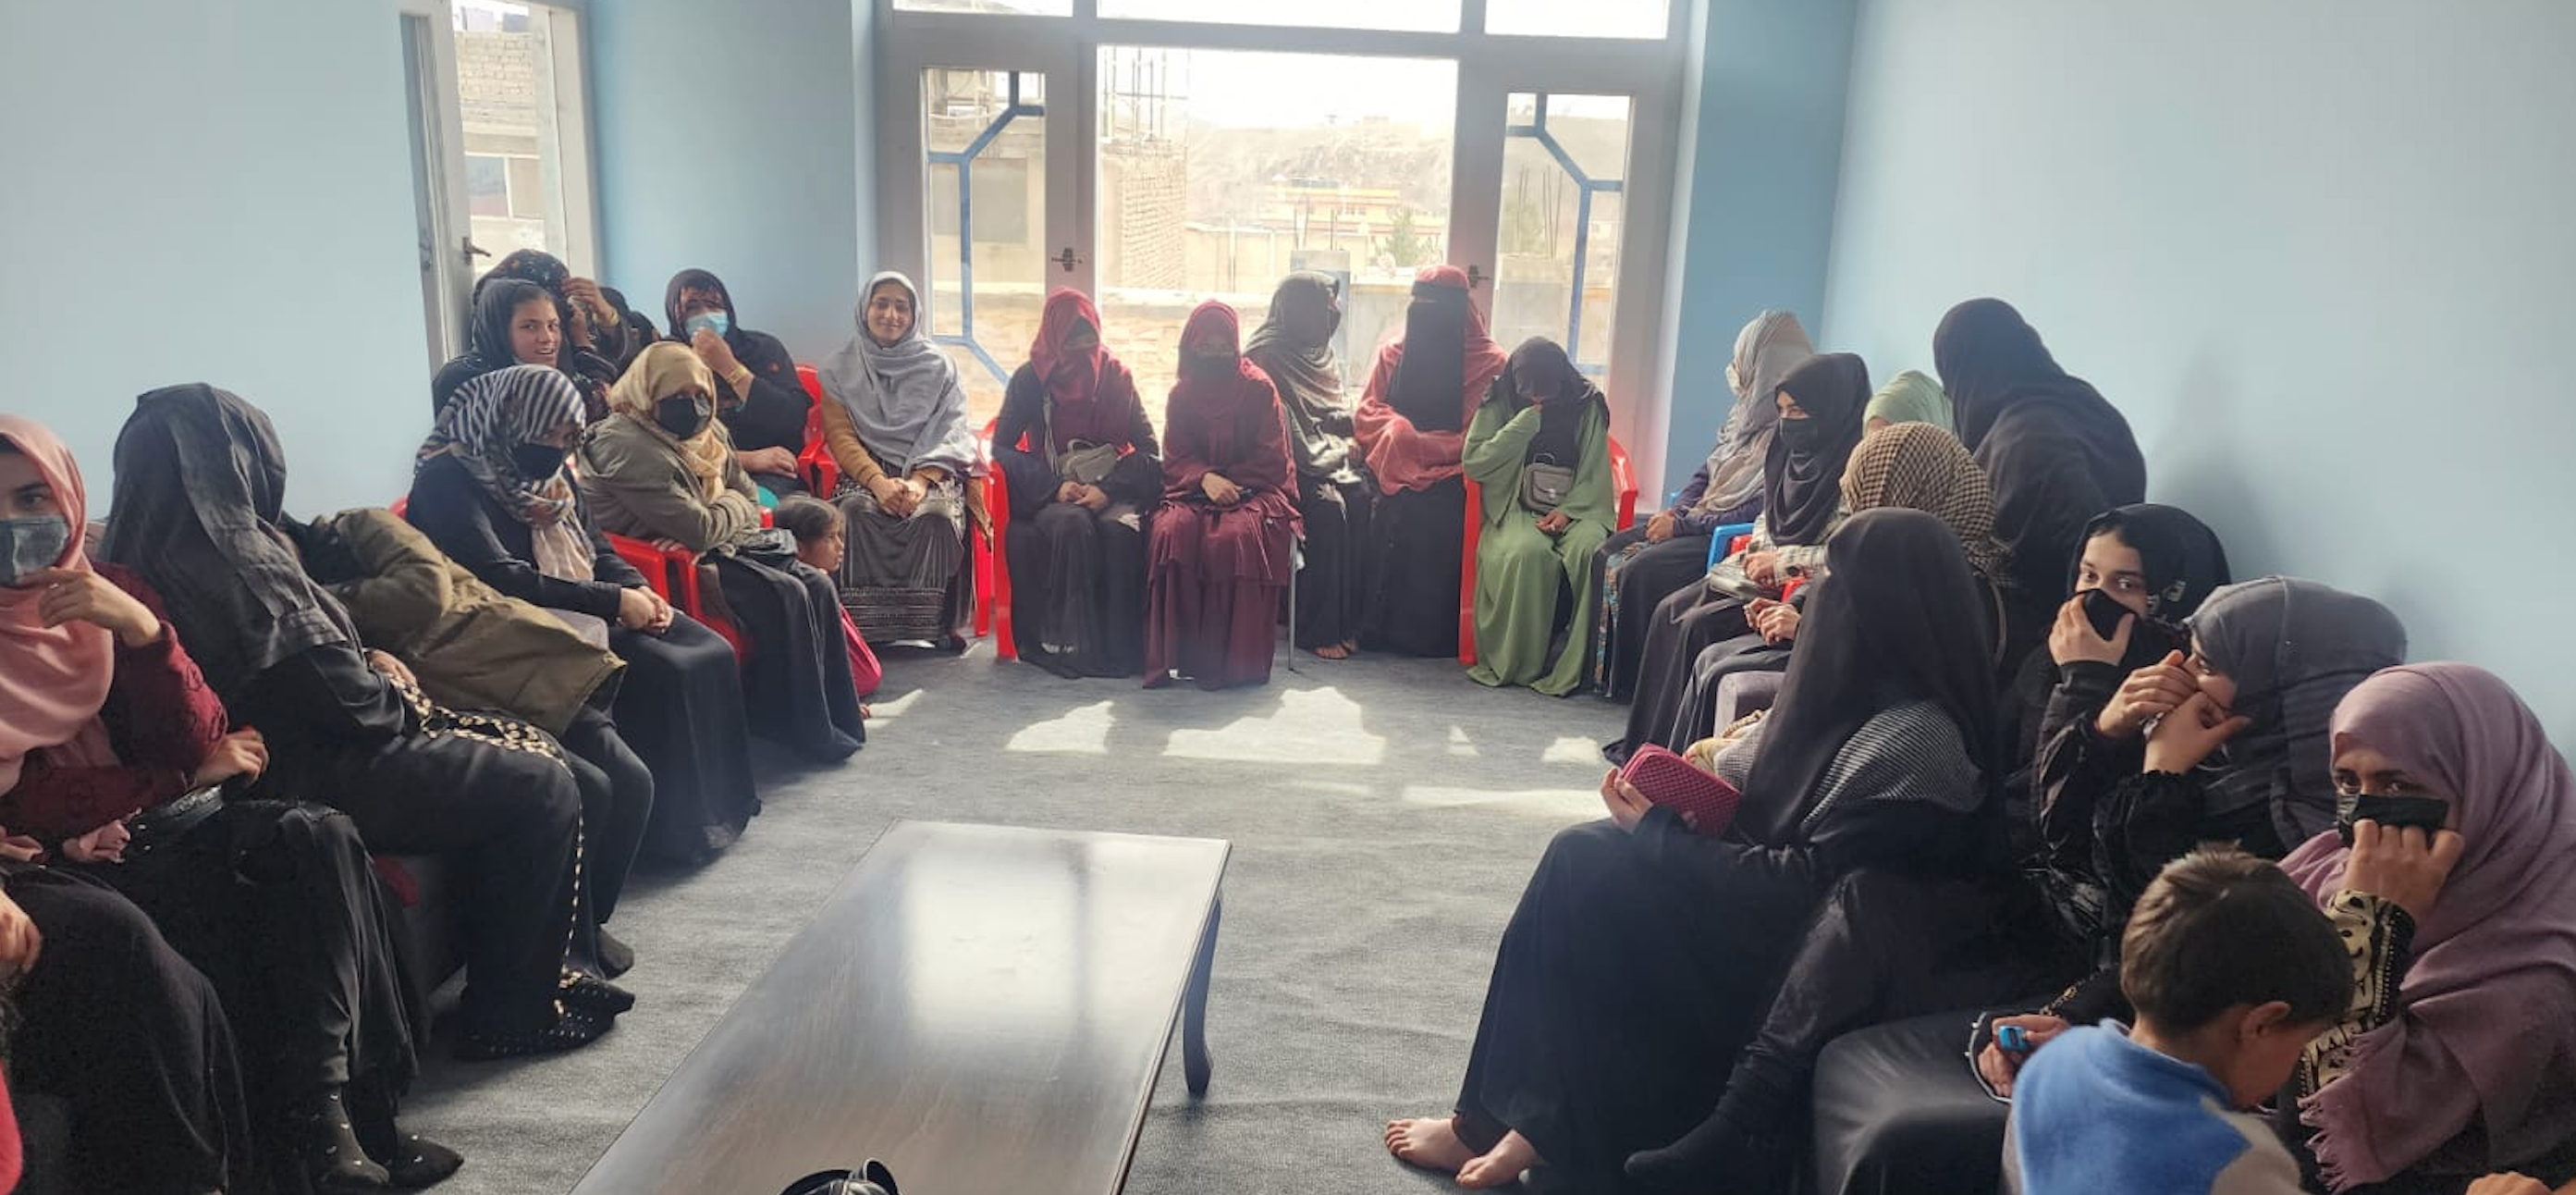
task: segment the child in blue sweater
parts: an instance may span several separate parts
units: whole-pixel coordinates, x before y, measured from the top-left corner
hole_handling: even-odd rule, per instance
[[[2300,1168],[2265,1119],[2241,1111],[2269,1098],[2286,1082],[2309,1040],[2338,1022],[2352,997],[2352,960],[2311,898],[2278,867],[2228,846],[2197,850],[2167,866],[2141,896],[2122,935],[2121,986],[2137,1015],[2134,1028],[2114,1022],[2064,1031],[2022,1066],[2014,1082],[2004,1157],[2007,1188],[2021,1195],[2301,1195]],[[2504,1173],[2477,1180],[2466,1195],[2550,1195],[2542,1183]]]
[[[2008,1185],[2029,1195],[2290,1195],[2300,1190],[2300,1169],[2264,1119],[2238,1111],[2267,1099],[2287,1080],[2308,1041],[2337,1021],[2351,998],[2351,964],[2333,929],[2310,897],[2276,866],[2233,849],[2203,849],[2170,864],[2141,896],[2123,934],[2120,982],[2137,1015],[2133,1029],[2114,1022],[2067,1030],[2032,1057],[2015,1080],[2005,1162]]]

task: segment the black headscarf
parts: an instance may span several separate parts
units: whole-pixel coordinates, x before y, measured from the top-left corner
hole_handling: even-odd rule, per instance
[[[534,299],[554,297],[539,284],[523,279],[487,277],[475,290],[470,352],[440,370],[433,380],[433,414],[443,410],[455,391],[478,377],[519,364],[512,348],[511,333],[516,311],[523,304]],[[558,362],[568,361],[574,352],[567,329],[558,348]]]
[[[2223,546],[2213,530],[2191,514],[2176,507],[2143,503],[2119,507],[2095,516],[2085,527],[2081,543],[2112,532],[2138,553],[2149,593],[2147,621],[2158,634],[2133,634],[2131,652],[2122,667],[2132,671],[2153,662],[2173,647],[2189,641],[2182,621],[2195,612],[2212,591],[2232,581]],[[2081,548],[2070,566],[2070,590],[2082,568]]]
[[[281,525],[285,467],[273,427],[264,413],[230,393],[195,383],[143,394],[114,446],[116,480],[105,558],[137,570],[161,595],[175,628],[219,696],[234,698],[268,668],[316,646],[359,643],[358,631],[344,607],[308,577]]]
[[[1779,697],[1768,715],[1735,825],[1755,842],[1777,846],[1794,842],[1818,801],[1820,783],[1836,756],[1870,718],[1896,704],[1919,699],[1934,702],[1955,723],[1968,754],[1990,788],[2001,779],[2001,755],[1984,592],[1974,577],[1954,531],[1923,511],[1888,508],[1859,513],[1842,524],[1828,543],[1833,570],[1812,590]]]
[[[1554,341],[1535,336],[1515,349],[1495,387],[1515,414],[1529,403],[1523,389],[1533,390],[1544,396],[1540,401],[1540,427],[1523,458],[1528,462],[1542,459],[1571,468],[1578,467],[1582,454],[1580,439],[1588,408],[1598,404],[1606,411],[1606,397],[1572,362],[1563,348]]]
[[[2082,522],[2103,509],[2144,501],[2147,479],[2144,461],[2125,418],[2088,383],[2060,369],[2036,331],[2008,303],[1984,297],[1961,303],[1946,314],[1934,336],[1934,359],[1944,387],[1954,400],[1961,438],[1987,472],[1995,490],[1996,536],[2008,548],[2012,586],[2030,595],[2053,592],[2058,564],[2080,548]]]
[[[690,339],[680,309],[682,291],[692,289],[716,293],[727,316],[727,330],[724,338],[739,354],[744,347],[739,339],[743,326],[727,287],[710,271],[690,267],[675,274],[666,287],[665,316],[673,338],[684,343]]]
[[[1388,403],[1420,431],[1458,431],[1463,427],[1464,410],[1460,400],[1465,387],[1465,358],[1472,300],[1464,289],[1417,281],[1407,313],[1402,355]]]
[[[1308,271],[1288,274],[1274,291],[1266,318],[1246,342],[1245,354],[1271,378],[1280,396],[1297,465],[1305,474],[1342,483],[1359,478],[1351,466],[1353,415],[1331,339],[1340,322],[1339,283],[1332,275]],[[1308,308],[1319,313],[1320,337],[1301,340],[1285,312]]]
[[[1849,458],[1864,433],[1864,413],[1872,390],[1864,361],[1852,353],[1812,355],[1784,375],[1777,390],[1786,391],[1811,420],[1820,421],[1821,435],[1813,452],[1795,453],[1776,432],[1765,457],[1763,520],[1774,543],[1815,545],[1830,530],[1841,500],[1841,479]],[[1776,396],[1764,395],[1761,400],[1776,402]]]

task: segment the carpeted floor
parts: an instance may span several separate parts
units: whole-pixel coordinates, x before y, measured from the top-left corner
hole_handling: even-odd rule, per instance
[[[443,1195],[547,1195],[568,1190],[851,865],[893,821],[923,819],[1220,837],[1234,844],[1209,1014],[1216,1079],[1204,1104],[1190,1101],[1171,1050],[1126,1189],[1139,1195],[1454,1190],[1392,1162],[1378,1142],[1389,1115],[1445,1111],[1454,1096],[1498,936],[1538,855],[1558,828],[1600,815],[1598,742],[1619,732],[1617,709],[1587,695],[1563,700],[1474,685],[1453,662],[1366,657],[1334,663],[1303,655],[1266,688],[1214,694],[1055,678],[1025,665],[997,663],[987,640],[962,659],[913,653],[892,658],[866,750],[839,770],[768,769],[764,813],[729,854],[694,872],[639,876],[613,926],[641,960],[625,981],[642,999],[608,1039],[571,1055],[525,1062],[470,1065],[449,1060],[444,1038],[406,1110],[406,1125],[461,1149],[470,1160]]]

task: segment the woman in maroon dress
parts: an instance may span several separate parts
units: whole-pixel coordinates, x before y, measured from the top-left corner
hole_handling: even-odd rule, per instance
[[[1289,579],[1299,516],[1280,400],[1269,377],[1240,356],[1240,316],[1224,303],[1210,301],[1193,311],[1182,332],[1180,379],[1170,394],[1163,442],[1164,506],[1154,517],[1148,551],[1146,687],[1157,687],[1177,672],[1207,689],[1268,680],[1281,598]]]

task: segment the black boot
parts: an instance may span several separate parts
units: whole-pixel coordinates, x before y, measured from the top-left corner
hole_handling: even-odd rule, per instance
[[[462,1156],[452,1149],[417,1134],[402,1132],[395,1119],[396,1101],[381,1083],[362,1079],[348,1086],[346,1100],[359,1142],[369,1156],[385,1168],[390,1186],[408,1191],[429,1187],[454,1174],[462,1166]]]
[[[379,1192],[387,1189],[390,1179],[385,1168],[371,1159],[358,1140],[348,1110],[338,1092],[310,1096],[286,1112],[286,1125],[294,1153],[313,1190],[321,1195],[344,1195],[355,1192]]]
[[[1779,1189],[1787,1175],[1790,1151],[1786,1139],[1793,1096],[1750,1059],[1733,1069],[1724,1098],[1709,1116],[1680,1139],[1664,1147],[1630,1154],[1624,1169],[1630,1178],[1652,1191],[1689,1195],[1708,1195],[1712,1192],[1765,1192]]]

